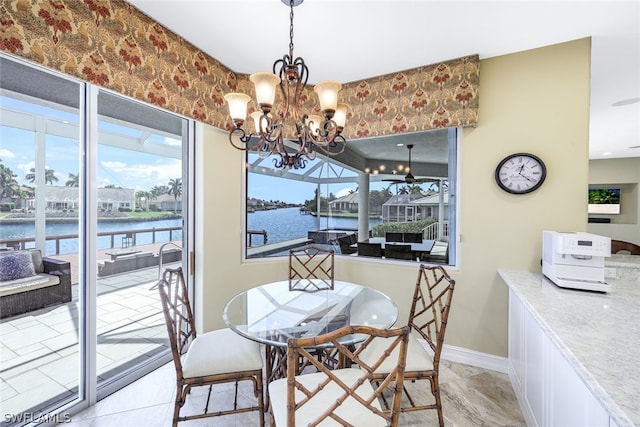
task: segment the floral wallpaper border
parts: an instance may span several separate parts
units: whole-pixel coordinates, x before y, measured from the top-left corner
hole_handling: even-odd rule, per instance
[[[232,125],[223,96],[227,93],[239,91],[252,94],[253,90],[247,75],[234,72],[122,0],[0,0],[0,49],[4,51],[131,97],[220,128],[230,129]],[[478,121],[479,59],[477,54],[448,61],[344,84],[340,97],[351,106],[344,137],[354,139],[458,126],[476,126]],[[319,111],[310,86],[303,94],[303,111]]]

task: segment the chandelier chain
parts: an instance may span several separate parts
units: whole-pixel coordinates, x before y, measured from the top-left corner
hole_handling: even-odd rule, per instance
[[[294,46],[293,42],[294,26],[294,13],[293,9],[294,5],[294,0],[290,0],[290,33],[289,54],[292,61],[293,61],[293,52]]]

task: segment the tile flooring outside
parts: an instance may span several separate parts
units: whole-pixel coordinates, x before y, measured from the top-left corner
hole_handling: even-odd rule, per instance
[[[74,284],[72,302],[5,319],[0,324],[0,414],[18,414],[33,411],[32,405],[45,403],[74,396],[77,392],[79,368],[78,324],[79,314],[77,288]],[[155,355],[168,350],[168,338],[158,292],[154,286],[158,279],[158,268],[154,267],[97,279],[97,357],[98,383],[137,364],[148,360]],[[177,267],[178,263],[164,266]]]
[[[441,364],[441,387],[445,425],[462,427],[491,426],[526,426],[508,377],[504,374],[446,361]],[[70,426],[80,427],[123,426],[152,427],[171,426],[175,388],[175,371],[173,363],[169,363],[99,402],[95,405],[71,417]],[[259,427],[258,412],[248,413],[181,422],[179,426],[190,427],[204,426],[237,427]],[[400,414],[400,426],[421,427],[437,425],[437,416],[434,410]],[[231,407],[233,396],[232,385],[219,385],[213,390],[209,411]],[[186,414],[201,412],[206,400],[206,387],[194,388],[182,411]],[[239,404],[255,405],[251,383],[246,382],[240,386]],[[413,397],[430,396],[428,381],[422,381],[407,385]]]

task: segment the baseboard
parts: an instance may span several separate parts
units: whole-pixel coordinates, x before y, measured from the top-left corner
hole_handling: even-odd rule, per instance
[[[506,374],[508,373],[508,359],[505,357],[501,357],[486,353],[483,353],[468,349],[449,345],[444,345],[442,355],[442,359],[448,360],[453,362],[465,364],[490,370]]]
[[[505,357],[501,357],[464,348],[444,344],[441,359],[473,366],[498,372],[508,374],[508,359]],[[429,347],[424,340],[420,340],[425,348]]]

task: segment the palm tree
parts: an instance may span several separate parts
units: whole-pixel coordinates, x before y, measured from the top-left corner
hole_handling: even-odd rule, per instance
[[[65,183],[66,188],[67,187],[79,187],[79,174],[76,174],[68,173],[68,179]]]
[[[157,197],[150,191],[137,191],[135,194],[136,200],[137,198],[136,203],[137,205],[142,207],[146,210],[148,209],[148,205],[150,200],[155,200]]]
[[[164,185],[160,186],[156,185],[151,189],[151,193],[156,197],[164,194],[168,194],[169,189],[170,188]]]
[[[55,175],[55,174],[54,170],[45,168],[45,185],[49,184],[53,185],[54,182],[58,182],[58,178]],[[35,172],[35,168],[31,168],[29,173],[25,175],[25,179],[30,183],[35,183],[36,176]]]
[[[174,203],[174,212],[177,212],[177,203],[178,197],[180,197],[182,193],[182,183],[181,178],[174,178],[176,179],[171,179],[168,184],[169,189],[167,193],[174,196],[175,205]]]
[[[423,193],[423,191],[420,185],[412,184],[409,188],[409,194],[416,195],[422,195]]]
[[[13,173],[11,169],[2,164],[2,159],[0,159],[0,200],[6,197],[11,198],[19,188],[18,184],[16,180],[17,174]]]

